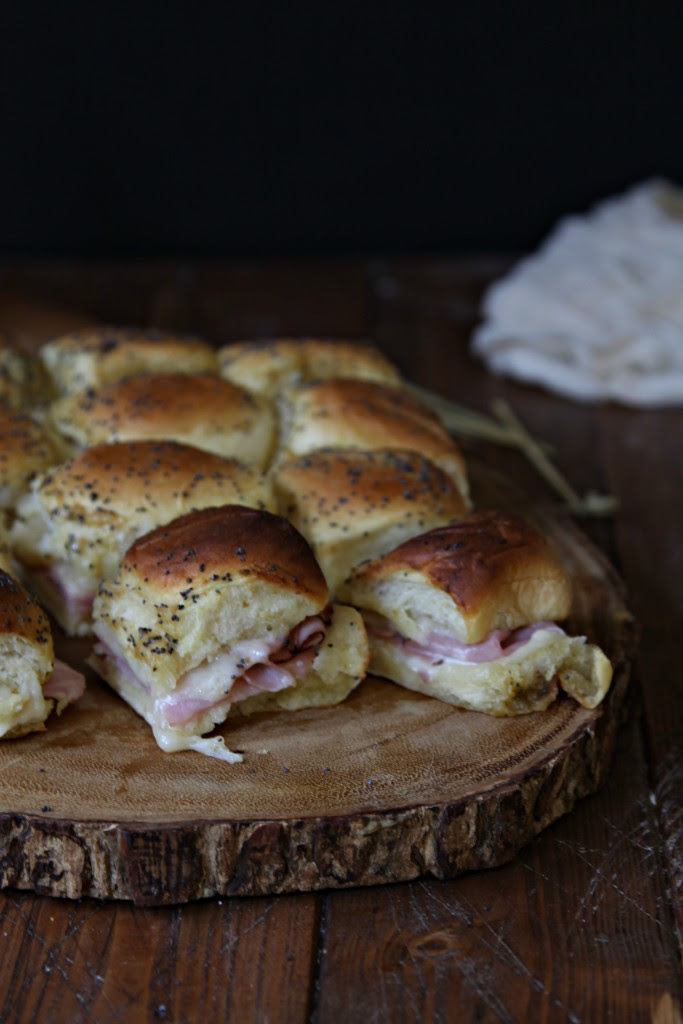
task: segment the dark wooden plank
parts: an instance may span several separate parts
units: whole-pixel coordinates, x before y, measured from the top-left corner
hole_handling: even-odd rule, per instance
[[[668,898],[662,882],[656,821],[643,778],[645,767],[636,720],[621,734],[618,758],[606,787],[537,839],[509,866],[447,882],[423,882],[382,891],[329,894],[323,916],[326,954],[320,972],[313,1021],[348,1019],[449,1022],[454,1021],[618,1021],[623,1024],[652,1020],[673,1021],[683,995],[674,942],[667,928]]]
[[[202,334],[219,344],[236,338],[309,335],[358,338],[365,336],[366,302],[366,272],[362,261],[333,261],[307,264],[284,262],[260,263],[189,264],[164,262],[144,264],[116,263],[26,265],[0,270],[0,282],[6,293],[40,300],[48,312],[50,307],[78,311],[90,318],[121,324],[163,327]],[[66,324],[63,316],[56,319],[60,329]]]
[[[680,638],[683,621],[683,473],[681,469],[681,447],[683,443],[683,410],[651,411],[632,414],[622,410],[612,410],[603,417],[602,431],[605,459],[613,488],[619,493],[622,509],[615,523],[623,569],[629,584],[632,606],[641,623],[643,638],[640,661],[642,683],[640,695],[648,754],[650,780],[664,842],[667,873],[681,951],[683,955],[683,672],[680,659]]]
[[[38,899],[15,893],[0,895],[0,935],[3,955],[0,965],[0,1020],[9,1022],[68,1021],[78,1024],[119,1024],[150,1020],[189,1021],[201,1019],[258,1020],[296,1024],[307,1019],[318,931],[317,897],[212,901],[171,909],[155,910],[87,901],[77,902]]]
[[[365,269],[361,261],[332,261],[307,263],[227,264],[198,266],[188,308],[188,322],[194,329],[218,343],[244,338],[287,336],[340,337],[359,338],[365,337],[366,285]]]

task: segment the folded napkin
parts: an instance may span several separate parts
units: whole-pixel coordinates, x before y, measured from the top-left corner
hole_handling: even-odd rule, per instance
[[[492,285],[485,295],[483,305],[484,322],[473,334],[472,349],[493,371],[532,382],[569,397],[587,401],[611,400],[637,406],[683,404],[683,190],[665,181],[655,180],[639,185],[622,196],[606,200],[584,216],[571,216],[561,220],[537,253],[519,262],[507,276]]]

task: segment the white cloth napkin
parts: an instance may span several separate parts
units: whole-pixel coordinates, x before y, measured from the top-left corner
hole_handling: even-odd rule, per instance
[[[493,371],[541,385],[560,394],[585,401],[610,400],[637,406],[683,404],[683,190],[665,181],[653,180],[640,185],[621,196],[604,201],[584,216],[570,216],[561,220],[537,253],[519,262],[506,277],[490,286],[483,303],[484,323],[473,333],[472,348]]]

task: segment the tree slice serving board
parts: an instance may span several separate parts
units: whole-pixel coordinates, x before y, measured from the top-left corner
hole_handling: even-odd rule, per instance
[[[330,709],[268,713],[232,720],[221,728],[230,748],[244,753],[244,763],[232,765],[191,752],[164,754],[158,748],[147,725],[89,671],[85,698],[48,722],[47,731],[0,744],[0,887],[17,887],[55,896],[129,899],[147,905],[177,903],[208,896],[260,894],[393,882],[428,875],[447,879],[465,871],[501,864],[599,784],[609,764],[624,706],[635,632],[617,576],[585,536],[568,521],[536,509],[533,519],[550,538],[573,577],[576,594],[570,629],[600,644],[614,663],[614,682],[602,707],[589,712],[563,696],[545,711],[504,720],[458,709],[380,680],[366,679],[345,703]],[[478,507],[514,507],[520,502],[511,485],[480,467],[471,467]],[[58,637],[58,654],[81,668],[90,644]]]

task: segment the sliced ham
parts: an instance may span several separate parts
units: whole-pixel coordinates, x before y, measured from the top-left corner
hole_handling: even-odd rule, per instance
[[[377,637],[397,647],[408,656],[419,658],[432,665],[445,660],[466,664],[474,664],[494,661],[512,653],[527,643],[533,634],[540,629],[563,632],[555,623],[542,621],[512,630],[499,629],[493,631],[481,642],[474,644],[463,644],[450,634],[431,632],[422,644],[410,639],[395,631],[387,620],[374,614],[366,616],[366,627],[369,635]]]
[[[63,608],[63,618],[69,621],[88,619],[91,615],[96,590],[88,585],[85,592],[83,582],[77,578],[66,563],[58,563],[47,568],[31,568],[29,575],[32,583],[41,590],[47,599],[51,599],[54,606]]]
[[[313,616],[304,620],[291,631],[285,643],[277,646],[268,653],[258,642],[252,645],[259,660],[236,677],[230,670],[236,662],[230,655],[221,655],[209,665],[201,667],[187,674],[179,683],[177,688],[160,702],[162,713],[170,726],[183,726],[199,715],[226,702],[232,704],[266,692],[275,692],[292,686],[310,670],[327,627],[321,616]],[[202,680],[208,676],[215,680],[216,673],[222,674],[222,684],[225,688],[218,699],[207,696],[203,697],[195,691],[201,688]]]
[[[292,686],[310,670],[326,632],[327,624],[322,614],[307,618],[292,629],[284,642],[273,643],[270,638],[258,638],[233,646],[206,663],[188,672],[178,680],[174,689],[155,701],[156,712],[171,726],[185,726],[198,716],[213,708],[227,703],[232,704],[262,693],[275,692]],[[113,650],[105,636],[101,635],[94,649],[96,654],[113,660],[127,677],[148,691],[148,687],[135,675],[132,667],[120,654]]]
[[[46,698],[56,700],[60,710],[64,706],[77,700],[83,695],[85,688],[85,678],[82,673],[78,672],[60,660],[56,658],[52,674],[48,678],[43,687],[43,694]]]

